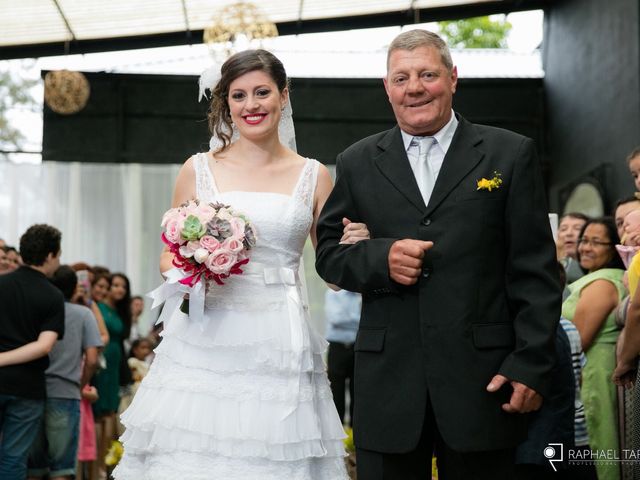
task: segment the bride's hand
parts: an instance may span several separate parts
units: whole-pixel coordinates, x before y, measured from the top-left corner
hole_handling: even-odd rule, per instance
[[[370,239],[370,233],[368,229],[366,224],[362,223],[351,222],[348,218],[344,217],[342,221],[344,227],[343,231],[343,235],[339,243],[342,244],[354,244],[360,241]]]

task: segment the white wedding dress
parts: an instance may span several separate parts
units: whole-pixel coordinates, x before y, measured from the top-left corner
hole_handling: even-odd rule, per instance
[[[302,251],[312,223],[312,207],[318,168],[318,161],[307,159],[292,195],[246,191],[218,192],[205,154],[193,156],[198,196],[202,201],[224,203],[245,214],[256,227],[258,241],[244,274],[230,277],[223,286],[208,285],[205,301],[205,323],[197,324],[178,310],[167,323],[153,363],[130,406],[121,417],[126,430],[123,435],[124,455],[113,476],[120,480],[346,480],[343,441],[345,434],[334,406],[322,358],[327,343],[309,327],[297,272]]]

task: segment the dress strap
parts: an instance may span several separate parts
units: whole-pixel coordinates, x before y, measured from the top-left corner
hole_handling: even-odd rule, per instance
[[[316,189],[317,177],[320,163],[316,160],[307,158],[305,164],[301,173],[300,178],[294,192],[294,197],[304,204],[311,210],[313,209],[315,189]]]
[[[216,188],[211,171],[210,170],[207,155],[204,153],[198,153],[192,157],[193,159],[193,165],[195,174],[196,190],[196,195],[198,199],[206,202],[210,202],[214,200],[216,196]]]

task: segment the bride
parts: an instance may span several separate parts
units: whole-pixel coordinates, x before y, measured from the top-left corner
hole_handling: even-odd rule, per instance
[[[118,480],[214,480],[347,480],[344,464],[343,429],[335,409],[321,357],[326,343],[307,326],[307,311],[302,301],[298,269],[303,246],[310,233],[315,248],[315,226],[320,211],[333,185],[328,170],[319,162],[301,157],[280,142],[279,128],[288,97],[287,77],[282,62],[265,50],[250,50],[233,55],[222,65],[220,80],[213,90],[209,123],[219,147],[187,159],[176,180],[173,207],[192,199],[227,204],[246,215],[257,229],[257,244],[243,274],[230,277],[223,286],[207,285],[204,324],[197,324],[178,309],[166,323],[162,343],[156,350],[156,358],[128,410],[121,416],[126,429],[123,438],[125,453],[113,476]],[[367,237],[366,226],[345,222],[345,243]],[[172,269],[172,254],[164,252],[161,259],[162,272]]]

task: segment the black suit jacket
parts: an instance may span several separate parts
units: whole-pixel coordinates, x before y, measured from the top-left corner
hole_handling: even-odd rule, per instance
[[[398,126],[355,143],[337,157],[337,182],[321,214],[318,225],[317,270],[326,281],[363,294],[363,309],[356,345],[354,427],[357,447],[389,453],[407,452],[417,447],[429,398],[443,439],[452,448],[461,452],[513,447],[526,436],[526,416],[502,412],[501,405],[510,398],[511,387],[492,394],[485,390],[491,378],[498,372],[546,395],[550,372],[555,362],[554,335],[560,315],[560,291],[554,245],[548,220],[544,189],[532,140],[505,130],[473,124],[458,116],[459,124],[440,170],[429,205],[425,206],[409,164]],[[389,278],[388,253],[393,242],[406,237],[435,242],[424,258],[423,271],[418,283],[409,287],[398,285]],[[373,239],[352,245],[339,245],[343,217],[367,224]],[[502,185],[493,191],[477,190],[477,180],[494,176],[501,173]]]

